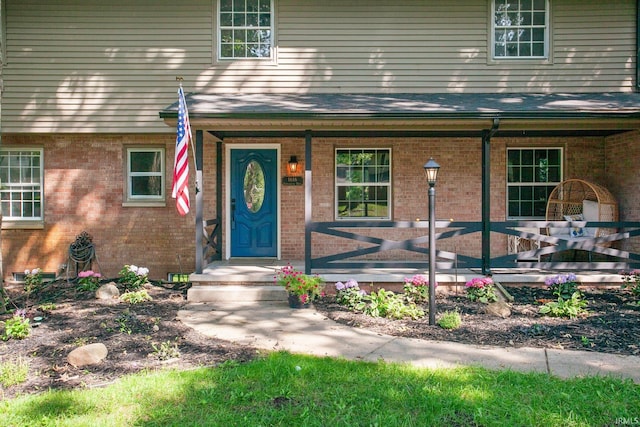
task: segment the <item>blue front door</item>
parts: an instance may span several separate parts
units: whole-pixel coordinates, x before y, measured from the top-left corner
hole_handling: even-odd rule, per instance
[[[232,257],[277,257],[277,251],[277,149],[232,149],[230,159],[230,196],[231,200],[230,209],[230,245]]]

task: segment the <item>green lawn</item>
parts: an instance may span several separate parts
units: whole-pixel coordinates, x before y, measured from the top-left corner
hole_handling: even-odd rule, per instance
[[[605,378],[562,380],[542,374],[530,374],[469,368],[431,370],[414,368],[407,365],[357,362],[299,355],[282,352],[266,355],[246,364],[229,363],[219,367],[182,371],[174,370],[133,375],[103,389],[49,392],[0,402],[0,426],[338,426],[589,426],[620,425],[624,422],[635,422],[640,425],[640,386],[631,382]]]

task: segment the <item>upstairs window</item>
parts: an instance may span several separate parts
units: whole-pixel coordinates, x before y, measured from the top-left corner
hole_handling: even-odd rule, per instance
[[[271,59],[273,55],[273,0],[219,0],[219,50],[219,59]]]
[[[562,148],[508,148],[507,153],[507,169],[508,219],[529,219],[544,220],[546,216],[546,208],[549,195],[562,180]]]
[[[390,173],[391,149],[336,149],[336,170],[335,174],[336,186],[336,219],[390,219],[390,200],[391,186]]]
[[[549,19],[549,0],[493,0],[492,4],[493,18],[492,24],[493,44],[493,59],[500,59],[519,58],[546,59],[548,55]]]
[[[164,182],[165,170],[165,156],[163,148],[127,148],[127,200],[141,202],[165,202],[165,186]]]
[[[0,190],[3,216],[5,220],[43,221],[43,163],[42,159],[43,153],[42,149],[2,149],[0,153]]]

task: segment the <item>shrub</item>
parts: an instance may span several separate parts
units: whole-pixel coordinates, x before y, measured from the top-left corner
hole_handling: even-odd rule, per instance
[[[468,298],[472,301],[478,301],[482,303],[498,302],[498,297],[496,293],[493,280],[489,277],[485,277],[483,278],[475,278],[468,281],[465,285]]]
[[[444,329],[456,329],[460,327],[462,322],[461,316],[458,311],[445,311],[440,317],[437,322],[438,325]]]

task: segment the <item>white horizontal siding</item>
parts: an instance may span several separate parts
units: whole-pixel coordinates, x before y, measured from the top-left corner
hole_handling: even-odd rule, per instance
[[[277,61],[214,61],[214,0],[6,0],[8,61],[3,72],[5,90],[2,101],[3,132],[173,132],[158,117],[158,111],[176,100],[176,76],[183,76],[185,90],[211,93],[262,92],[550,92],[633,91],[635,71],[635,0],[552,0],[552,62],[544,64],[538,61],[502,61],[494,64],[488,59],[489,0],[436,1],[432,0],[276,0]]]

